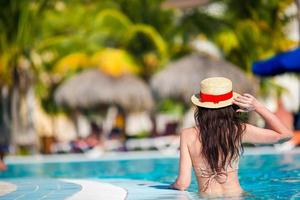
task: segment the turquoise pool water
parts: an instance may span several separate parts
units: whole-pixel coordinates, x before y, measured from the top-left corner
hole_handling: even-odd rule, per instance
[[[133,179],[155,181],[165,183],[172,183],[176,177],[178,168],[178,158],[159,158],[155,159],[151,158],[149,159],[108,160],[100,161],[79,161],[65,162],[31,163],[9,164],[8,171],[0,173],[0,179],[29,178],[90,178],[95,179],[112,178]],[[246,155],[241,158],[239,168],[239,175],[241,186],[252,195],[247,196],[243,199],[300,199],[300,153],[295,154],[265,155]],[[195,179],[193,179],[192,183],[188,190],[192,193],[192,196],[196,197],[197,187]]]

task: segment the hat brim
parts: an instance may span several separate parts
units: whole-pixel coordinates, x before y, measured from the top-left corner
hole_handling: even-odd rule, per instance
[[[192,103],[197,106],[202,107],[216,109],[216,108],[220,108],[232,105],[233,103],[233,99],[241,95],[235,92],[233,92],[233,94],[232,98],[231,98],[227,100],[218,102],[219,103],[207,102],[201,102],[201,100],[199,98],[199,94],[194,94],[191,98]]]

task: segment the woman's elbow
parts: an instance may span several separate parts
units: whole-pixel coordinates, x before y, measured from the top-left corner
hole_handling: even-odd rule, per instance
[[[290,130],[289,130],[285,133],[287,134],[284,134],[283,138],[280,140],[290,140],[294,135],[294,133]]]
[[[282,134],[276,134],[273,139],[274,141],[272,142],[276,143],[285,141],[290,140],[293,136],[293,132],[291,131],[287,131],[286,133]]]

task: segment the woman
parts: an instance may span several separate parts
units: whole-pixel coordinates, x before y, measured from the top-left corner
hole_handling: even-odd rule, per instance
[[[275,143],[283,139],[287,139],[292,136],[292,132],[281,123],[279,119],[251,95],[247,94],[240,95],[232,91],[232,82],[228,79],[221,77],[213,77],[202,81],[200,87],[200,94],[192,95],[191,100],[196,107],[195,114],[196,127],[182,130],[180,137],[180,154],[179,175],[175,182],[171,185],[173,189],[184,190],[189,186],[191,179],[191,169],[193,168],[197,179],[199,192],[201,195],[218,196],[232,196],[241,195],[243,192],[238,180],[238,167],[239,157],[243,151],[242,143]],[[264,129],[242,122],[239,116],[241,112],[248,112],[253,110],[263,118],[271,129]]]

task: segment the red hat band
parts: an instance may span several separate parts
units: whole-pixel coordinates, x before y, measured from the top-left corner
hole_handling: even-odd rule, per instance
[[[223,94],[219,95],[215,95],[207,94],[200,92],[199,97],[201,102],[208,102],[219,103],[220,101],[224,101],[229,99],[233,97],[233,93],[231,90],[230,92]]]

